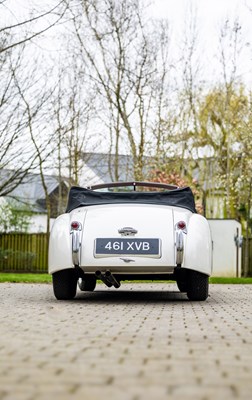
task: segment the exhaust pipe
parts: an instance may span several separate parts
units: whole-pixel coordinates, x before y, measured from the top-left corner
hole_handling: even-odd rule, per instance
[[[116,279],[111,273],[108,269],[105,273],[105,276],[110,283],[111,281],[111,283],[115,288],[119,288],[121,286],[119,282]]]
[[[102,280],[105,285],[109,287],[115,286],[113,287],[118,288],[120,287],[120,284],[116,279],[111,273],[108,269],[105,273],[103,273],[99,270],[95,272],[95,276],[96,275],[98,279]]]
[[[102,280],[105,285],[109,287],[112,287],[112,283],[108,280],[107,280],[105,276],[102,272],[98,270],[98,271],[95,272],[95,276],[96,275],[98,279]]]

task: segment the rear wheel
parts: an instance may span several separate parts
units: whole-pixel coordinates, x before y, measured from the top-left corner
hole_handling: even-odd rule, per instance
[[[55,297],[59,300],[69,300],[74,298],[76,294],[77,284],[77,277],[76,273],[74,269],[67,269],[59,271],[58,271],[52,274],[53,286],[54,293]]]
[[[177,280],[176,283],[177,281],[178,290],[179,288],[180,292],[187,292],[188,287],[188,283],[184,281]]]
[[[178,288],[180,291],[181,292],[187,292],[188,288],[188,280],[187,269],[181,268],[178,269],[177,268],[175,273],[176,281]]]
[[[187,296],[189,300],[202,301],[206,300],[208,296],[209,285],[208,276],[200,272],[191,270],[190,272],[188,269],[188,281]]]
[[[80,279],[78,282],[78,285],[81,291],[94,291],[94,290],[96,286],[96,278],[92,276],[84,279]]]

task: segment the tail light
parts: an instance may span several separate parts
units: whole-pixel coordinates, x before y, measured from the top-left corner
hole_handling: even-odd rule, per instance
[[[81,223],[77,221],[73,221],[71,224],[71,229],[74,230],[80,230],[81,228]]]
[[[179,221],[177,224],[177,228],[181,230],[185,230],[186,228],[186,223],[183,221]]]

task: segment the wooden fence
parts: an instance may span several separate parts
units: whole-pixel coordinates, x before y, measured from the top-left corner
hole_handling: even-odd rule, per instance
[[[249,238],[248,241],[248,266],[247,275],[250,277],[252,277],[252,238]],[[246,255],[246,240],[245,238],[243,242],[242,253],[242,271],[243,275],[245,271],[245,267],[246,259],[245,261]]]
[[[0,234],[0,271],[9,272],[37,272],[42,273],[47,272],[48,264],[47,236],[45,233],[33,234],[10,233],[8,234]]]
[[[24,234],[13,233],[9,234],[0,234],[0,271],[5,272],[33,272],[42,273],[47,272],[48,264],[47,235],[43,233],[33,234]],[[252,237],[249,240],[249,258],[248,275],[252,277]],[[242,271],[244,274],[246,241],[244,239],[242,253]]]

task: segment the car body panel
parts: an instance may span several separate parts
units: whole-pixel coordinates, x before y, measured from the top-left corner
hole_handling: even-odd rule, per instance
[[[212,242],[208,222],[202,215],[194,214],[187,210],[166,206],[117,204],[113,206],[107,205],[84,207],[75,210],[69,213],[63,214],[56,219],[51,232],[49,250],[49,273],[68,268],[74,268],[72,257],[72,238],[70,232],[71,221],[79,221],[83,227],[80,239],[80,267],[87,273],[94,272],[98,269],[105,270],[109,267],[112,272],[123,273],[129,272],[134,273],[171,273],[176,265],[174,227],[178,221],[184,220],[187,225],[187,232],[184,236],[185,249],[181,267],[196,270],[211,275],[212,268],[211,251]],[[114,256],[108,255],[95,257],[94,246],[96,238],[122,238],[118,230],[125,226],[131,226],[139,232],[130,238],[158,238],[161,242],[161,252],[160,257],[140,255],[136,256],[126,255]]]
[[[204,273],[210,276],[212,272],[212,242],[209,224],[207,220],[202,216],[197,214],[193,214],[189,221],[187,238],[185,242],[185,248],[184,259],[182,267],[187,269],[194,270]]]
[[[135,268],[142,265],[149,266],[175,266],[174,241],[173,229],[169,228],[174,226],[172,210],[167,207],[159,207],[143,205],[116,205],[92,206],[87,211],[87,215],[83,232],[81,252],[81,265],[86,267],[105,267],[112,266],[125,267],[125,261],[123,261],[123,256],[132,259]],[[137,230],[136,234],[128,237],[129,239],[148,238],[153,238],[160,239],[161,245],[160,257],[152,256],[133,256],[123,253],[119,256],[107,255],[96,257],[94,255],[94,246],[96,238],[114,238],[119,240],[124,237],[118,231],[124,227],[131,227]]]
[[[55,220],[50,233],[49,250],[48,262],[49,268],[49,273],[52,273],[62,269],[73,267],[72,260],[72,243],[70,233],[70,214],[62,214]]]
[[[206,218],[196,212],[192,191],[188,188],[178,188],[168,185],[161,185],[161,189],[165,186],[165,191],[148,191],[153,184],[147,183],[148,189],[144,192],[135,192],[137,185],[143,186],[146,184],[133,182],[134,188],[132,192],[124,191],[114,192],[117,183],[110,184],[109,188],[112,192],[97,192],[93,189],[74,187],[69,197],[66,213],[62,214],[55,220],[50,234],[49,249],[49,273],[53,275],[53,281],[55,296],[59,299],[73,298],[75,294],[76,279],[82,279],[79,287],[83,290],[94,289],[97,279],[101,280],[108,286],[119,288],[121,280],[148,279],[169,279],[176,280],[180,290],[186,290],[188,298],[194,300],[205,300],[208,295],[208,279],[212,271],[212,242],[209,224]]]

